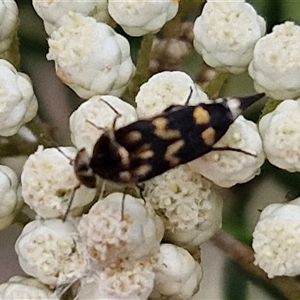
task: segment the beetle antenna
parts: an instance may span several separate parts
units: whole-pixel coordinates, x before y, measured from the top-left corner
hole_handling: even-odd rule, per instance
[[[186,101],[184,104],[184,105],[188,105],[189,102],[192,96],[193,90],[191,86],[190,87],[190,91]]]

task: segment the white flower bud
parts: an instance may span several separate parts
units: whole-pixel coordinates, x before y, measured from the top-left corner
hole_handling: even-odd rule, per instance
[[[275,99],[279,99],[296,98],[300,96],[300,57],[299,53],[300,41],[300,26],[296,25],[292,22],[284,22],[286,23],[274,26],[273,32],[260,39],[257,43],[255,47],[252,60],[249,66],[249,75],[253,78],[256,91],[265,93],[269,96]]]
[[[243,0],[233,1],[219,1],[211,0],[206,3],[201,14],[196,20],[194,26],[194,45],[198,53],[203,56],[204,61],[210,66],[221,70],[237,74],[245,71],[252,58],[254,46],[258,39],[264,35],[266,30],[266,25],[264,19],[257,14],[254,8]]]
[[[22,201],[19,192],[18,183],[18,179],[16,174],[13,170],[6,166],[0,165],[0,208],[1,206],[0,213],[0,230],[1,230],[9,226],[12,222],[16,214],[22,205]]]
[[[14,66],[5,60],[0,59],[0,95],[1,99],[0,116],[0,136],[10,136],[16,134],[20,127],[24,124],[32,120],[35,116],[37,112],[37,100],[33,91],[32,85],[29,77],[25,74],[17,71]]]
[[[60,147],[60,150],[67,156],[65,156],[56,148],[50,148],[44,149],[40,146],[34,154],[30,155],[28,159],[25,163],[21,177],[22,187],[22,195],[25,201],[37,214],[43,218],[56,218],[63,217],[67,211],[68,205],[74,191],[74,188],[78,185],[78,181],[75,175],[73,166],[70,163],[70,159],[74,159],[77,152],[75,148],[69,147]],[[81,208],[92,201],[95,195],[96,190],[81,185],[75,192],[71,208],[71,213],[73,208]]]
[[[145,204],[142,199],[138,199],[131,196],[120,193],[114,193],[93,205],[88,214],[82,216],[77,226],[83,242],[86,246],[87,255],[94,260],[96,264],[103,267],[114,264],[118,264],[123,261],[133,261],[149,257],[157,252],[163,235],[163,225],[161,220],[154,212],[150,206]],[[121,210],[124,203],[124,211]]]
[[[108,300],[133,300],[131,299],[147,300],[153,288],[154,282],[154,273],[152,270],[152,265],[150,264],[137,263],[129,268],[127,266],[120,268],[105,268],[102,272],[97,272],[94,276],[81,279],[81,285],[75,300],[83,300],[90,299],[101,300],[99,299]]]
[[[253,235],[253,244],[252,244],[255,254],[255,263],[266,272],[269,278],[273,278],[275,276],[294,276],[300,274],[300,261],[299,257],[300,239],[300,221],[299,217],[300,213],[300,198],[298,198],[287,204],[272,204],[264,209],[256,226]]]
[[[275,110],[263,116],[259,123],[259,128],[262,138],[266,156],[270,163],[282,169],[284,169],[290,172],[300,172],[300,159],[299,155],[300,147],[300,121],[299,117],[300,111],[300,99],[296,100],[286,100],[279,104]]]
[[[164,239],[173,243],[184,246],[198,246],[207,240],[221,227],[222,219],[222,201],[212,188],[212,184],[200,175],[192,172],[187,165],[182,165],[163,174],[145,182],[144,196],[147,201],[150,201],[153,207],[162,218],[166,229]]]
[[[57,219],[49,220],[36,220],[29,223],[25,226],[21,234],[17,239],[15,247],[19,260],[20,265],[25,272],[30,275],[35,277],[42,282],[51,285],[56,285],[69,283],[74,281],[74,279],[82,277],[86,273],[87,263],[86,258],[82,257],[77,250],[79,239],[78,233],[74,225],[69,221],[64,221]]]
[[[60,27],[62,23],[61,19],[65,15],[70,11],[80,13],[85,16],[89,16],[95,18],[98,22],[102,22],[106,23],[110,21],[110,17],[108,13],[108,7],[107,0],[97,0],[91,1],[87,0],[75,1],[48,0],[33,0],[32,4],[36,12],[43,21],[47,34],[49,35]]]
[[[154,74],[159,72],[162,70],[175,70],[180,69],[181,64],[183,60],[188,54],[191,47],[190,43],[189,43],[184,39],[182,40],[178,38],[166,38],[164,39],[154,38],[151,51],[151,60],[149,66],[150,73]]]
[[[125,0],[121,1],[117,0],[108,0],[108,9],[110,14],[115,21],[117,23],[123,28],[126,33],[132,36],[141,36],[150,33],[155,33],[159,31],[167,21],[171,20],[177,13],[178,9],[178,0],[166,0],[162,1],[152,0]]]
[[[137,113],[140,118],[148,118],[156,115],[162,112],[171,105],[185,105],[192,89],[191,97],[188,102],[189,105],[195,105],[201,102],[206,102],[208,99],[207,95],[198,87],[186,73],[178,71],[165,71],[154,75],[145,83],[141,86],[135,100],[137,104]]]
[[[0,29],[1,27],[0,34],[0,53],[4,54],[3,53],[8,50],[17,32],[17,28],[19,23],[18,15],[19,11],[18,12],[18,7],[14,0],[6,1],[8,0],[0,0]]]
[[[72,114],[69,119],[71,135],[71,139],[73,143],[78,149],[85,148],[91,154],[95,144],[102,134],[104,129],[108,128],[111,129],[117,129],[127,125],[137,120],[137,116],[135,110],[131,105],[114,96],[110,96],[95,96],[80,105]],[[116,119],[117,113],[108,105],[110,105],[122,116],[117,118],[115,128],[112,128],[114,120]]]
[[[34,300],[39,299],[44,300],[46,299],[59,300],[47,286],[40,282],[36,279],[22,276],[13,276],[7,282],[0,284],[0,300],[23,300],[21,299],[28,300]]]
[[[159,253],[160,258],[158,266],[154,269],[155,273],[155,279],[153,292],[150,296],[150,299],[190,299],[199,289],[202,276],[202,269],[199,263],[193,259],[193,258],[187,250],[171,244],[162,244]]]
[[[236,184],[249,181],[260,173],[260,168],[263,164],[265,159],[261,138],[259,134],[257,126],[254,122],[246,120],[243,116],[239,116],[229,128],[225,135],[212,148],[219,148],[228,147],[248,152],[249,154],[229,150],[213,151],[200,157],[189,163],[189,165],[193,171],[200,174],[222,187],[230,187]]]
[[[89,98],[95,95],[110,94],[118,96],[122,94],[135,71],[135,67],[131,60],[129,43],[124,37],[117,33],[109,26],[103,23],[97,23],[95,19],[71,12],[62,18],[62,26],[51,34],[51,38],[48,41],[50,47],[47,56],[47,60],[54,60],[57,76],[66,84],[70,87],[81,97],[85,99]]]

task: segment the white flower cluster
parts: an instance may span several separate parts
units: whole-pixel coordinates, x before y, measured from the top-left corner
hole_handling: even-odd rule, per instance
[[[94,96],[79,106],[72,114],[69,119],[72,143],[79,149],[84,148],[91,154],[95,144],[102,134],[104,129],[112,129],[114,121],[118,112],[122,115],[116,119],[115,129],[125,126],[137,120],[137,115],[135,110],[133,107],[122,100],[114,96],[107,95],[105,96]]]
[[[0,59],[0,95],[1,99],[0,114],[0,136],[10,136],[16,134],[22,125],[32,120],[35,116],[37,112],[37,102],[30,79],[26,74],[17,71],[14,66],[5,60]]]
[[[34,300],[39,299],[43,300],[48,299],[59,300],[53,293],[47,285],[43,284],[35,278],[31,278],[23,276],[14,276],[9,279],[9,281],[2,284],[0,284],[0,300],[13,299],[21,299]]]
[[[0,53],[1,57],[5,57],[5,53],[10,47],[16,37],[17,29],[19,24],[18,13],[18,9],[17,5],[14,0],[6,1],[8,0],[1,0],[0,3],[0,29],[1,27],[0,34]]]
[[[300,122],[299,118],[300,110],[300,99],[297,100],[285,100],[278,105],[275,110],[263,116],[259,123],[259,128],[263,141],[265,153],[270,163],[282,169],[284,169],[290,172],[300,172]]]
[[[99,0],[91,1],[87,0],[75,1],[46,0],[33,0],[32,4],[36,12],[43,21],[45,30],[49,36],[51,33],[59,28],[62,24],[62,18],[70,11],[81,14],[85,16],[90,16],[94,18],[99,22],[109,23],[110,17],[108,13],[108,5],[107,0]]]
[[[218,69],[234,73],[241,73],[246,70],[252,58],[254,45],[265,33],[266,29],[266,25],[264,19],[257,14],[254,8],[243,0],[233,1],[222,1],[208,0],[203,9],[202,13],[196,20],[194,26],[194,46],[207,64]]]
[[[300,217],[300,198],[298,198],[286,204],[272,204],[266,207],[262,212],[253,234],[253,243],[252,245],[255,252],[255,264],[259,265],[267,274],[271,278],[275,276],[294,276],[300,274],[300,260],[299,256],[300,238]]]
[[[79,237],[77,229],[71,221],[63,221],[59,219],[51,219],[49,220],[38,220],[32,221],[25,226],[21,234],[18,238],[15,245],[15,249],[18,255],[20,265],[27,274],[36,278],[43,283],[51,285],[56,285],[69,283],[83,275],[87,267],[87,259],[78,252],[79,242]]]
[[[74,173],[74,168],[70,163],[70,159],[74,159],[76,154],[76,149],[71,147],[51,148],[44,149],[41,145],[34,154],[30,155],[24,166],[21,177],[22,189],[22,195],[26,203],[41,217],[46,219],[63,217],[67,211],[70,199],[72,198],[71,214],[74,209],[81,208],[92,201],[97,190],[88,188],[82,185],[77,189],[73,196],[74,188],[78,185],[78,181]],[[75,210],[74,214],[81,212]]]
[[[71,12],[62,18],[60,27],[51,34],[51,38],[48,40],[49,46],[49,51],[47,58],[55,61],[55,66],[57,75],[63,82],[69,86],[81,97],[86,99],[95,95],[112,94],[117,96],[121,95],[135,71],[135,67],[131,60],[129,43],[124,37],[117,33],[109,26],[103,23],[97,21],[91,17],[85,17],[80,14]]]
[[[249,67],[249,74],[254,80],[255,89],[259,92],[263,92],[272,98],[281,100],[291,98],[296,98],[300,96],[300,57],[299,53],[300,41],[300,26],[296,25],[292,22],[286,22],[282,24],[274,26],[272,33],[268,34],[259,40],[255,46],[252,60]]]
[[[177,0],[165,0],[161,1],[153,0],[125,0],[121,1],[117,0],[108,0],[108,8],[109,12],[112,17],[124,30],[128,34],[132,36],[139,36],[151,33],[155,33],[159,31],[163,26],[166,22],[173,18],[177,13],[179,4]]]
[[[0,230],[2,230],[10,225],[13,221],[16,215],[19,211],[22,206],[22,201],[19,188],[18,180],[17,176],[13,170],[6,166],[0,164],[0,208],[1,206],[0,215]]]
[[[189,105],[196,105],[202,102],[206,102],[208,99],[207,95],[198,87],[186,73],[178,71],[165,71],[152,76],[148,81],[141,86],[135,100],[137,105],[137,113],[139,118],[148,118],[157,115],[172,105],[182,105],[187,104],[187,99]],[[191,92],[191,97],[189,97]]]
[[[222,212],[223,202],[214,190],[211,183],[201,176],[191,171],[187,165],[182,165],[150,180],[145,183],[144,195],[146,200],[150,202],[156,211],[163,219],[166,230],[165,236],[165,240],[186,247],[198,246],[209,239],[217,230],[221,228],[222,220]]]
[[[159,262],[155,270],[155,287],[149,299],[190,299],[191,295],[191,291],[197,292],[199,288],[198,282],[202,279],[202,269],[199,263],[193,259],[189,252],[182,248],[171,244],[162,244],[160,248],[159,257]]]

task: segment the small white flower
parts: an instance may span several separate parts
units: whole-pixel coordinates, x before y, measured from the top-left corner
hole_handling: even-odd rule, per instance
[[[108,7],[107,0],[97,0],[91,1],[87,0],[75,1],[48,0],[47,0],[33,0],[32,4],[36,12],[43,21],[44,23],[45,29],[48,35],[51,35],[52,32],[58,29],[62,22],[61,21],[62,17],[70,11],[80,13],[85,16],[89,16],[95,18],[98,22],[102,22],[106,23],[110,21],[110,17],[108,13]]]
[[[79,278],[85,274],[87,266],[87,260],[79,254],[77,247],[79,240],[79,236],[76,227],[69,221],[64,221],[57,219],[49,220],[36,220],[29,223],[24,227],[22,233],[17,239],[15,247],[19,260],[20,265],[27,274],[35,277],[42,282],[51,285],[56,285],[69,283],[74,281],[74,279]]]
[[[190,246],[197,246],[209,239],[221,226],[222,220],[222,201],[213,189],[212,184],[200,175],[191,171],[187,165],[182,165],[163,174],[145,182],[145,189],[143,193],[145,197],[152,205],[158,214],[162,217],[166,230],[164,239],[179,245]]]
[[[264,162],[265,158],[261,138],[258,132],[258,128],[254,122],[246,120],[243,116],[239,116],[229,128],[225,135],[212,148],[224,147],[228,147],[249,152],[255,156],[235,151],[229,151],[225,150],[219,151],[213,151],[189,163],[189,165],[193,171],[202,175],[212,181],[216,184],[223,187],[230,187],[238,183],[243,183],[249,181],[260,173],[260,168]]]
[[[73,159],[77,152],[75,148],[69,147],[60,147],[60,150],[67,156],[65,156],[56,148],[50,148],[44,149],[40,146],[34,154],[30,155],[28,159],[25,163],[21,177],[22,187],[22,195],[25,201],[37,214],[43,218],[54,218],[63,217],[65,214],[75,187],[79,184],[75,175],[73,166],[70,163],[70,158]],[[75,192],[71,209],[77,208],[81,208],[92,201],[96,193],[96,189],[91,189],[81,185]]]
[[[102,271],[97,273],[91,277],[87,277],[81,280],[81,284],[75,300],[80,300],[93,299],[98,300],[102,299],[107,300],[131,300],[133,299],[146,300],[152,291],[154,283],[154,273],[152,270],[152,264],[147,264],[137,263],[132,266],[122,266],[122,268],[106,268]]]
[[[20,127],[24,124],[32,120],[35,116],[37,112],[37,100],[33,91],[32,85],[29,77],[25,74],[17,71],[14,66],[5,60],[0,59],[0,96],[1,100],[0,111],[0,136],[10,136],[16,134]]]
[[[264,209],[256,226],[253,235],[253,244],[252,244],[255,254],[255,263],[267,273],[269,278],[273,278],[275,276],[294,276],[300,274],[300,257],[299,253],[300,243],[300,198],[298,198],[287,204],[272,204]]]
[[[265,93],[269,96],[275,99],[279,99],[296,98],[300,96],[300,56],[299,52],[300,42],[300,26],[296,25],[292,22],[284,22],[286,23],[274,26],[273,32],[260,39],[257,43],[255,47],[252,60],[249,66],[249,75],[253,78],[256,91]]]
[[[259,123],[259,128],[263,141],[264,148],[267,158],[270,162],[272,164],[282,169],[284,169],[290,172],[300,172],[300,121],[299,117],[300,111],[300,99],[296,100],[286,100],[279,104],[274,111],[262,117]]]
[[[13,170],[6,166],[0,165],[0,208],[1,206],[0,213],[0,230],[1,230],[9,226],[12,222],[16,214],[22,206],[22,202],[19,191],[18,180],[16,173]]]
[[[95,144],[102,134],[104,129],[117,129],[127,125],[137,120],[137,116],[135,110],[131,105],[114,96],[95,96],[80,105],[72,114],[69,120],[70,123],[71,139],[73,143],[78,149],[85,148],[91,154]],[[110,105],[122,116],[117,118],[115,128],[112,128],[114,120],[116,119],[116,112],[108,105]]]
[[[88,214],[82,216],[79,222],[78,227],[82,240],[86,247],[87,254],[94,260],[96,264],[103,267],[114,264],[118,264],[123,261],[134,261],[149,257],[157,252],[163,235],[163,227],[162,222],[150,207],[145,204],[142,199],[138,199],[131,196],[120,193],[114,193],[93,205]],[[124,210],[122,213],[122,206],[124,203]]]
[[[90,17],[85,17],[80,14],[70,12],[69,14],[64,16],[62,20],[62,26],[51,34],[51,38],[48,41],[50,47],[47,56],[47,60],[54,60],[57,76],[66,84],[70,87],[81,97],[86,99],[96,95],[110,94],[118,96],[122,94],[135,71],[135,67],[131,60],[129,43],[124,37],[117,33],[108,25],[101,23]]]
[[[0,53],[4,54],[3,53],[8,50],[16,35],[19,22],[18,13],[19,13],[17,4],[16,4],[14,0],[6,1],[8,0],[0,0],[0,29],[1,27],[0,34]]]
[[[196,19],[194,27],[194,45],[198,53],[202,55],[205,62],[210,66],[225,71],[238,74],[245,71],[252,58],[254,46],[258,39],[264,35],[266,30],[266,25],[264,19],[256,13],[254,8],[243,0],[237,1],[207,1],[200,16]]]
[[[7,282],[0,284],[0,300],[31,300],[42,299],[40,300],[48,299],[59,300],[53,293],[49,288],[49,287],[40,282],[36,279],[22,276],[12,276]]]
[[[200,282],[202,278],[202,269],[200,265],[190,254],[187,250],[171,244],[162,244],[160,248],[159,257],[160,258],[158,266],[154,269],[155,273],[155,278],[154,289],[149,299],[189,299],[198,292],[200,286]]]
[[[185,105],[192,89],[191,97],[188,102],[189,105],[195,105],[201,102],[206,102],[208,99],[207,95],[198,87],[186,73],[178,71],[165,71],[154,75],[145,83],[141,86],[135,100],[137,104],[137,113],[140,118],[146,118],[154,116],[162,112],[171,105]]]
[[[179,1],[177,0],[126,0],[121,1],[117,0],[108,0],[108,9],[110,14],[115,21],[117,23],[123,28],[126,33],[132,36],[139,36],[144,35],[150,33],[155,33],[159,31],[167,21],[171,20],[177,13],[178,9]]]

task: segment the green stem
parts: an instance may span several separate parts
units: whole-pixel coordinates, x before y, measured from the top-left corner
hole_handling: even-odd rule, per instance
[[[151,54],[151,50],[154,37],[154,35],[152,34],[148,34],[144,36],[143,36],[137,62],[136,69],[136,73],[134,77],[129,85],[125,94],[123,97],[124,98],[131,104],[135,105],[134,99],[141,85],[148,80],[149,76],[149,67]]]
[[[220,72],[218,72],[215,76],[212,81],[210,81],[208,85],[205,89],[205,92],[211,100],[212,99],[218,97],[223,86],[229,75],[228,73]]]
[[[268,100],[265,105],[261,113],[260,118],[261,118],[265,115],[275,110],[278,105],[282,102],[284,101],[280,100],[268,99]]]

